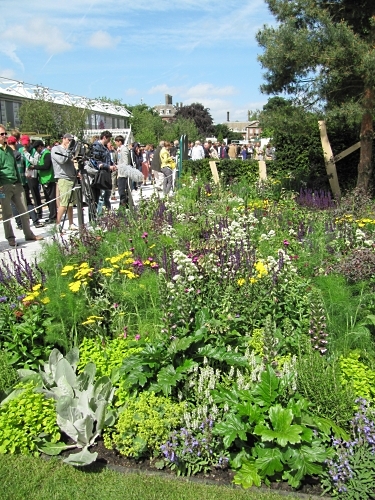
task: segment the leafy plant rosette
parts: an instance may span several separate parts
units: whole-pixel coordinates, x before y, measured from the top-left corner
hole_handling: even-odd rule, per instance
[[[231,467],[237,470],[234,482],[245,487],[260,486],[263,481],[268,485],[270,480],[285,480],[294,488],[298,488],[306,476],[314,476],[322,474],[326,461],[331,454],[328,445],[331,433],[345,438],[347,434],[330,420],[314,416],[309,410],[309,403],[302,398],[292,397],[285,406],[278,402],[284,390],[286,380],[277,376],[270,365],[261,375],[260,380],[253,390],[219,389],[215,391],[214,398],[220,405],[225,405],[228,410],[223,421],[216,425],[214,431],[223,438],[223,443],[232,454]]]
[[[49,455],[57,455],[63,451],[77,448],[81,450],[77,453],[70,454],[63,462],[77,466],[88,465],[97,459],[97,452],[91,453],[89,448],[93,446],[105,427],[113,424],[115,420],[114,412],[109,407],[114,395],[114,390],[111,380],[105,376],[98,378],[95,382],[95,365],[91,363],[87,364],[80,375],[76,376],[76,370],[79,359],[78,349],[74,348],[64,357],[56,348],[51,352],[48,363],[44,364],[44,369],[37,372],[29,370],[18,370],[22,382],[32,382],[35,387],[35,392],[44,395],[50,401],[54,399],[56,403],[57,424],[62,432],[68,436],[74,443],[68,445],[62,442],[49,441],[42,436],[35,441],[39,451],[43,452]],[[2,405],[10,403],[24,392],[25,388],[17,388],[2,403]]]

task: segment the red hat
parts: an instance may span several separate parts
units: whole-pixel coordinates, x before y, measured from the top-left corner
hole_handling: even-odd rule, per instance
[[[7,143],[10,144],[16,144],[17,142],[17,141],[16,137],[12,136],[9,136],[7,139]]]
[[[22,145],[25,145],[30,143],[30,137],[27,135],[22,135],[20,141]]]

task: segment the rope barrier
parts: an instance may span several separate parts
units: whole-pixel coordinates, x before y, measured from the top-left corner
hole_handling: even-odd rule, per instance
[[[20,217],[24,215],[28,214],[38,209],[48,205],[51,201],[54,201],[61,198],[64,195],[61,195],[57,197],[48,201],[48,202],[42,204],[32,209],[21,214],[18,214],[6,220],[4,220],[0,221],[0,222],[4,224],[4,223],[16,218],[16,217]],[[69,192],[79,189],[81,189],[81,186],[77,185],[79,186],[76,186],[65,193],[63,194],[65,195]]]

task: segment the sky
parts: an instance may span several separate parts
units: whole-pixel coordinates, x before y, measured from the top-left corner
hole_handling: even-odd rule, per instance
[[[0,24],[1,39],[0,50],[0,76],[46,87],[90,98],[105,97],[121,99],[124,104],[134,105],[142,102],[151,106],[165,103],[165,94],[172,94],[173,104],[181,101],[184,105],[199,102],[209,109],[215,123],[225,123],[229,111],[231,121],[246,121],[248,110],[261,109],[269,98],[259,91],[263,71],[256,57],[261,51],[254,36],[264,24],[275,24],[264,0],[118,0],[18,0],[16,10],[8,3],[6,8],[1,9]]]

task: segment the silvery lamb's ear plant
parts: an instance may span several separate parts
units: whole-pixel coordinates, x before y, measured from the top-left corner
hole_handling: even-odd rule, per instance
[[[37,390],[44,393],[48,397],[56,400],[57,423],[62,431],[74,441],[75,445],[66,445],[62,443],[53,444],[41,440],[37,443],[40,451],[50,455],[56,455],[65,450],[73,448],[81,448],[80,453],[71,454],[63,461],[72,465],[81,466],[88,465],[97,459],[97,453],[91,453],[89,450],[106,425],[113,425],[115,418],[114,413],[107,409],[113,398],[114,390],[111,380],[106,376],[101,377],[95,382],[96,366],[92,363],[88,363],[83,372],[77,377],[75,372],[79,359],[79,351],[75,347],[64,357],[56,348],[51,352],[48,363],[44,364],[44,371],[40,370],[38,373],[27,370],[20,370],[18,374],[25,379],[33,379],[37,384]]]

